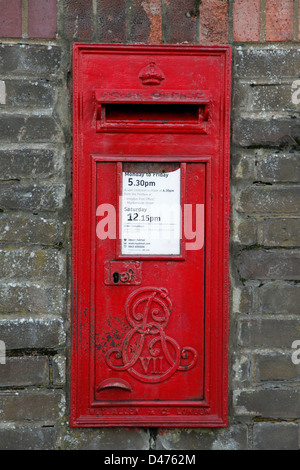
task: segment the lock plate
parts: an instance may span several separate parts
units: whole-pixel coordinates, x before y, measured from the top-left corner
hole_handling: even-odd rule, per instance
[[[111,286],[124,286],[129,285],[131,286],[140,285],[142,280],[141,261],[106,261],[104,264],[104,284]]]

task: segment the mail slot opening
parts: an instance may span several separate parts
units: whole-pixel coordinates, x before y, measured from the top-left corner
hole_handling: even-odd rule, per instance
[[[197,123],[204,112],[204,106],[198,105],[182,104],[184,105],[172,104],[140,104],[108,103],[103,105],[105,116],[105,122],[110,123],[116,122],[117,123],[127,122],[134,123],[144,123],[148,122],[161,124],[186,122]]]

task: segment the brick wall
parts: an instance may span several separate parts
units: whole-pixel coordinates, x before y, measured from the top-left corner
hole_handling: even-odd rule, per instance
[[[191,449],[299,449],[300,392],[300,365],[292,363],[293,342],[300,339],[300,217],[300,153],[299,109],[300,105],[299,0],[109,0],[0,0],[0,329],[0,339],[6,345],[6,364],[0,364],[0,448],[5,449]],[[71,252],[71,168],[72,140],[70,92],[72,82],[71,65],[71,46],[73,41],[116,42],[233,44],[231,185],[232,205],[230,274],[231,280],[230,383],[229,427],[221,430],[185,429],[69,429],[70,274]]]
[[[1,0],[0,38],[57,38],[62,37],[72,40],[96,40],[100,42],[128,42],[174,43],[178,42],[193,43],[266,42],[298,41],[300,32],[299,1],[295,0],[130,0],[113,0],[109,2],[102,0]],[[57,37],[57,9],[59,9],[63,27],[61,34]]]

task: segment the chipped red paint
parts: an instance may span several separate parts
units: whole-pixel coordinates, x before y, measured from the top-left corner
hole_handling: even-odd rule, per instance
[[[74,44],[74,51],[73,276],[72,361],[71,396],[71,427],[109,426],[227,426],[228,270],[229,164],[230,47],[115,45]],[[139,251],[128,256],[119,237],[120,225],[117,221],[116,237],[100,239],[96,232],[99,216],[97,209],[102,204],[115,208],[118,217],[120,210],[119,202],[125,172],[136,175],[144,174],[146,180],[154,169],[159,177],[179,175],[177,190],[182,208],[197,204],[204,209],[204,241],[195,249],[188,248],[186,231],[187,219],[182,215],[182,238],[176,250],[170,253]]]

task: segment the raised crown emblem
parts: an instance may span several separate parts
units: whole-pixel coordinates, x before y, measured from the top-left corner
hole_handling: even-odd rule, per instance
[[[142,81],[143,85],[159,85],[165,78],[164,74],[163,73],[160,69],[155,63],[156,62],[152,62],[142,69],[139,75],[139,79]]]

